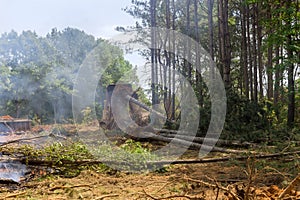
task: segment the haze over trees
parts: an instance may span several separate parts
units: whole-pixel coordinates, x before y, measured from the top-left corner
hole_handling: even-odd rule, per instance
[[[1,35],[0,40],[0,92],[1,96],[0,101],[0,115],[10,115],[17,118],[22,117],[38,120],[42,123],[65,122],[72,122],[72,93],[74,81],[80,66],[90,51],[97,46],[101,48],[103,56],[109,71],[114,73],[104,73],[101,84],[104,87],[111,83],[115,83],[123,75],[125,71],[132,68],[128,61],[124,60],[122,51],[118,48],[101,39],[96,39],[82,31],[72,28],[67,28],[61,31],[59,31],[54,27],[46,37],[39,37],[35,32],[29,31],[24,31],[20,34],[13,31]],[[111,54],[119,56],[112,57]]]

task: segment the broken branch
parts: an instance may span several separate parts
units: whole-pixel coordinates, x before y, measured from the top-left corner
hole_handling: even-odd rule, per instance
[[[49,135],[45,135],[32,137],[26,138],[22,138],[14,140],[11,140],[6,142],[0,143],[0,146],[4,146],[12,143],[16,143],[22,141],[32,140],[46,137],[57,137],[65,139],[67,139],[61,136],[57,136],[51,133]]]
[[[296,152],[277,153],[273,154],[259,155],[239,156],[233,157],[228,157],[212,158],[193,160],[173,160],[151,161],[145,161],[145,163],[149,166],[154,166],[152,165],[160,166],[167,165],[172,164],[170,165],[183,164],[189,164],[210,163],[223,162],[232,160],[236,160],[241,161],[249,159],[249,158],[262,159],[281,157],[287,156],[290,155],[300,154],[300,151],[294,151]],[[78,160],[74,161],[66,160],[60,160],[60,164],[54,161],[48,160],[43,160],[20,158],[10,158],[10,160],[17,161],[21,162],[21,163],[30,165],[49,166],[55,166],[76,165],[74,166],[83,165],[104,164],[122,165],[127,164],[129,164],[124,161],[102,160]]]
[[[120,195],[118,194],[106,194],[108,195],[103,195],[94,199],[95,200],[102,200],[106,198],[112,197],[116,197]]]
[[[300,174],[298,174],[298,175],[286,188],[279,196],[278,199],[283,199],[284,196],[290,193],[291,190],[297,186],[300,182]]]
[[[92,187],[92,184],[79,184],[81,185],[67,186],[55,186],[49,189],[49,191],[52,191],[60,189],[68,189],[72,188],[85,187]]]
[[[222,190],[230,194],[234,200],[240,200],[236,194],[230,190],[218,184],[213,184],[209,183],[199,180],[192,179],[190,178],[186,178],[187,181],[191,181],[197,183],[203,184],[205,186],[213,188],[217,188]]]

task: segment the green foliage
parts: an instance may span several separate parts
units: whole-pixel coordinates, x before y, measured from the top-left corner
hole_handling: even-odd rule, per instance
[[[65,145],[61,143],[55,143],[49,146],[48,146],[42,150],[41,150],[40,154],[45,156],[45,160],[54,161],[59,164],[62,164],[62,161],[74,161],[88,159],[93,157],[89,152],[85,145],[84,145],[80,143],[72,143],[68,145]]]
[[[273,102],[266,100],[259,102],[255,102],[237,94],[234,90],[228,90],[227,95],[227,111],[226,118],[224,126],[224,130],[220,137],[227,139],[235,139],[244,141],[261,142],[270,141],[274,137],[285,135],[287,130],[283,131],[283,124],[278,121]],[[211,108],[210,100],[206,96],[203,100],[203,106],[199,107],[200,115],[200,119],[198,133],[199,136],[205,136],[204,133],[206,133],[210,122]],[[278,130],[277,132],[274,130]]]
[[[142,147],[141,143],[139,142],[137,142],[133,140],[130,139],[125,142],[125,143],[120,146],[121,148],[122,149],[130,153],[136,154],[149,155],[150,155],[150,151],[147,149]]]
[[[290,130],[286,125],[286,119],[284,118],[287,114],[287,106],[283,104],[278,104],[276,107],[273,102],[266,99],[256,102],[249,100],[245,97],[241,97],[233,92],[231,91],[226,94],[228,99],[227,106],[228,106],[226,120],[223,134],[220,136],[226,139],[239,139],[245,141],[260,142],[272,145],[280,143],[285,139],[299,141],[299,127],[296,126],[294,129]]]
[[[165,172],[166,168],[155,166],[151,166],[146,163],[150,161],[160,160],[150,150],[146,148],[139,142],[128,140],[119,147],[115,144],[111,144],[103,142],[97,142],[94,146],[90,145],[88,147],[84,144],[80,142],[66,141],[53,143],[40,149],[30,145],[25,145],[18,147],[2,147],[1,151],[11,155],[20,156],[26,158],[27,162],[34,161],[50,167],[57,171],[58,174],[64,176],[75,176],[79,174],[82,169],[92,169],[101,172],[112,172],[112,170],[119,170],[131,172],[143,172],[151,170],[161,170],[158,172]],[[102,163],[92,165],[93,161],[101,161]],[[92,161],[90,162],[83,163],[79,161]]]
[[[227,113],[225,125],[225,130],[226,130],[222,136],[224,137],[228,137],[231,139],[240,139],[248,141],[254,141],[258,142],[264,140],[267,136],[265,133],[270,129],[271,121],[275,115],[271,111],[271,102],[258,103],[249,100],[236,94],[236,93],[232,91],[228,91],[227,96]],[[231,134],[227,135],[228,132],[231,132]]]
[[[81,166],[76,164],[76,161],[91,159],[93,158],[93,156],[86,147],[85,145],[79,142],[74,142],[68,141],[66,142],[56,142],[43,148],[39,149],[33,146],[29,145],[25,145],[18,147],[14,147],[8,148],[2,147],[2,151],[6,152],[9,154],[16,155],[20,156],[21,155],[26,158],[27,162],[29,161],[34,161],[43,163],[50,167],[51,167],[61,175],[64,176],[74,176],[78,174],[81,170],[87,167],[83,165]]]
[[[87,124],[91,123],[93,120],[93,110],[89,107],[85,108],[85,109],[81,111],[83,115],[83,119],[82,123]]]
[[[227,47],[231,54],[230,73],[231,85],[227,93],[227,114],[224,132],[221,136],[230,139],[240,139],[260,142],[278,140],[285,138],[294,139],[299,135],[300,113],[299,55],[299,16],[299,1],[285,1],[247,0],[245,1],[230,1],[221,6],[220,2],[214,1],[213,18],[213,28],[214,35],[213,42],[214,58],[222,76],[223,70],[222,63],[224,59],[220,50],[220,33],[225,26],[220,24],[216,17],[223,13],[218,13],[220,6],[228,7],[228,16],[230,43]],[[170,6],[171,12],[169,17],[165,1],[157,0],[155,8],[156,21],[157,27],[167,28],[166,21],[176,15],[176,20],[171,20],[171,27],[192,38],[196,39],[195,34],[195,7],[192,2],[182,1],[172,1],[176,4]],[[200,104],[200,117],[198,134],[204,136],[210,122],[211,105],[209,99],[209,94],[201,80],[197,78],[191,82]],[[125,11],[131,15],[142,20],[141,27],[151,27],[151,21],[150,2],[135,0]],[[209,23],[207,14],[208,7],[206,2],[200,1],[198,11],[199,41],[202,47],[208,51],[209,32],[208,27]],[[249,89],[253,93],[257,89],[262,91],[263,96],[259,95],[257,102],[242,95]],[[178,61],[177,71],[186,75],[189,70],[185,61]],[[287,126],[287,116],[292,116],[288,110],[295,111],[295,121],[291,127]],[[295,80],[295,93],[292,91],[293,77]],[[290,97],[295,94],[295,107]],[[243,46],[244,32],[245,32],[245,50]],[[277,79],[269,82],[270,77]],[[253,48],[261,46],[255,52]],[[269,50],[273,54],[268,58]],[[267,74],[269,80],[263,80]],[[274,58],[278,49],[279,55]],[[173,125],[167,124],[170,129]],[[159,93],[164,93],[162,88]],[[143,54],[149,58],[149,54]],[[257,16],[253,13],[257,11]],[[246,25],[244,30],[242,25]],[[278,92],[274,100],[275,93]],[[194,79],[197,76],[193,74]],[[248,84],[249,88],[244,85]],[[268,87],[273,84],[272,88]],[[190,13],[186,13],[189,9]]]
[[[92,148],[91,148],[94,155],[98,157],[102,160],[107,160],[110,164],[108,165],[114,169],[132,172],[140,172],[159,169],[155,166],[150,166],[146,163],[149,161],[153,161],[158,160],[158,157],[152,153],[149,149],[143,147],[141,143],[129,139],[118,148],[115,144],[111,144],[100,142]]]

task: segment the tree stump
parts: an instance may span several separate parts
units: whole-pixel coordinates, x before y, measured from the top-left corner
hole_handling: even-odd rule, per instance
[[[149,123],[149,119],[150,113],[139,106],[129,101],[128,102],[127,96],[130,96],[137,100],[139,99],[138,95],[134,90],[133,92],[132,85],[130,84],[118,84],[116,85],[110,85],[107,87],[106,94],[106,99],[104,105],[103,113],[102,118],[99,122],[100,126],[104,129],[109,130],[119,129],[119,128],[114,118],[112,110],[112,95],[116,96],[118,99],[118,101],[124,106],[120,106],[125,110],[122,110],[122,112],[129,112],[129,114],[131,118],[137,125],[141,126],[145,126]]]

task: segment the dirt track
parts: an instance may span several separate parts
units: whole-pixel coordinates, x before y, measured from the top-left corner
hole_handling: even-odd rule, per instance
[[[225,164],[207,164],[181,165],[170,167],[167,172],[159,173],[135,174],[131,174],[113,171],[106,173],[99,173],[93,170],[83,170],[79,176],[72,178],[62,178],[58,176],[49,176],[36,179],[27,183],[23,183],[19,186],[3,186],[1,190],[0,199],[157,199],[165,197],[178,196],[170,199],[217,199],[232,199],[227,193],[220,189],[223,186],[241,196],[245,194],[249,180],[243,168],[235,166],[231,163]],[[255,199],[273,199],[279,195],[282,191],[278,186],[283,187],[288,176],[274,171],[270,171],[263,174],[257,173],[250,188],[251,196]],[[296,196],[300,197],[300,189],[298,186],[298,194],[295,190],[290,193],[291,199],[296,199]],[[203,181],[212,185],[218,185],[220,188],[215,188],[189,180]]]

